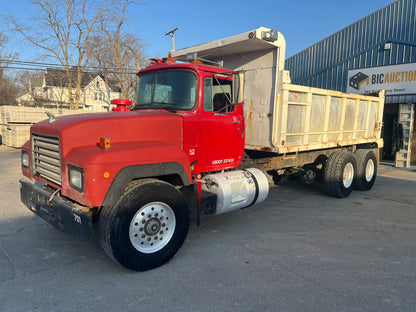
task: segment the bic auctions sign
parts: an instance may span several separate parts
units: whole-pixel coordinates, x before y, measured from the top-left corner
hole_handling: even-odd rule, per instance
[[[380,90],[386,90],[386,95],[412,94],[416,94],[416,63],[409,63],[400,65],[386,66],[353,70],[348,70],[348,81],[347,92],[350,93],[363,94],[376,93]]]

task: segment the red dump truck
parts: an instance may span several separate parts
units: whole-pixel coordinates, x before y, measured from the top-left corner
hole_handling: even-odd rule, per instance
[[[348,94],[290,84],[289,73],[284,70],[285,40],[280,32],[262,27],[246,33],[173,52],[166,59],[154,59],[148,67],[140,71],[135,104],[128,110],[124,105],[132,103],[125,100],[115,101],[120,106],[113,112],[50,118],[31,126],[31,139],[22,146],[22,162],[21,199],[28,208],[60,230],[87,241],[97,232],[103,248],[110,257],[129,269],[140,271],[152,269],[170,261],[186,239],[191,213],[195,214],[198,223],[201,214],[218,214],[250,206],[266,200],[269,190],[269,181],[278,181],[281,176],[292,173],[320,181],[330,196],[347,197],[353,189],[368,190],[373,186],[378,167],[378,149],[383,146],[380,135],[384,98],[383,92],[377,97]]]

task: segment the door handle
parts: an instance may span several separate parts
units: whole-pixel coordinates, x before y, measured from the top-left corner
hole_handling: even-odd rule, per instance
[[[241,124],[241,121],[233,121],[232,124]]]

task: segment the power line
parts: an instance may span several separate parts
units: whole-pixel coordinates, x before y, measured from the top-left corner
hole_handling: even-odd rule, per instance
[[[63,70],[72,68],[76,68],[78,66],[72,65],[68,66],[64,66],[60,64],[52,63],[34,62],[30,61],[10,60],[6,60],[0,59],[0,64],[4,63],[8,64],[4,70],[10,69],[19,70],[26,70],[43,71],[47,69],[58,69]],[[86,66],[83,71],[86,72],[95,72],[102,71],[106,72],[110,74],[119,74],[123,73],[130,74],[135,74],[138,72],[130,67],[125,69],[121,68],[103,68],[96,66]]]

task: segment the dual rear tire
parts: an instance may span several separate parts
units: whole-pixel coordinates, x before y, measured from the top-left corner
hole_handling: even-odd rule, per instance
[[[326,164],[324,175],[324,185],[327,192],[330,196],[341,198],[347,197],[351,193],[353,189],[362,190],[366,191],[371,189],[375,181],[377,172],[377,160],[373,151],[368,149],[359,149],[354,154],[346,151],[341,151],[331,154]]]
[[[358,190],[366,191],[370,190],[373,186],[376,178],[377,172],[377,159],[375,153],[371,150],[361,149],[356,151],[354,154],[356,158],[357,162],[357,169],[356,173],[355,178],[354,188]]]

